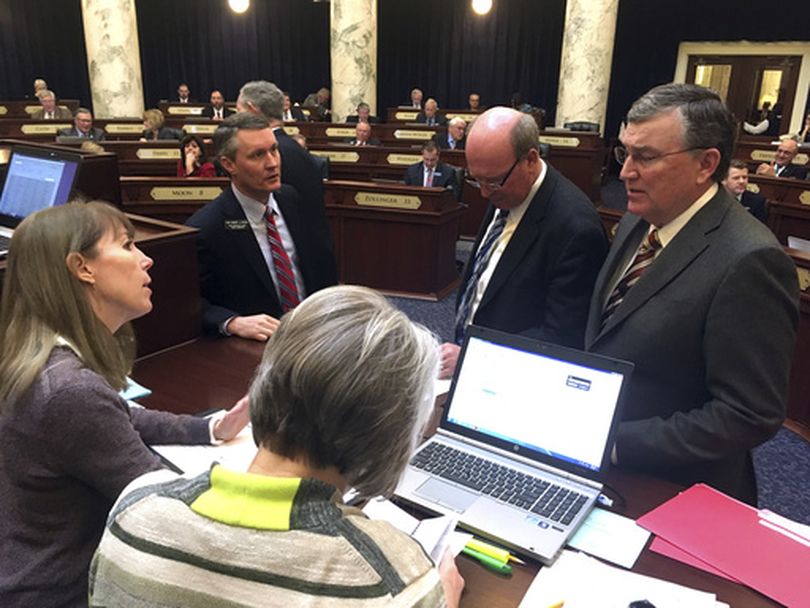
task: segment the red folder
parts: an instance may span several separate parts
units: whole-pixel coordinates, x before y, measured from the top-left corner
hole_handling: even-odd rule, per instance
[[[792,608],[810,607],[810,541],[789,531],[762,520],[759,511],[703,484],[697,484],[638,519],[637,523],[686,553],[767,596]]]

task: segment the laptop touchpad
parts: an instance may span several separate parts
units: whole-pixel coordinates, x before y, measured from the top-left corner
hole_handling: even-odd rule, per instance
[[[462,513],[468,509],[479,497],[477,494],[461,489],[455,486],[436,479],[430,479],[415,490],[415,494],[430,501],[438,504],[457,512]]]

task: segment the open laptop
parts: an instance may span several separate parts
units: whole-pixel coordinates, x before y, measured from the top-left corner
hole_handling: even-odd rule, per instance
[[[5,180],[0,195],[0,257],[6,256],[14,228],[27,216],[39,210],[67,202],[76,179],[81,161],[79,154],[47,148],[40,148],[31,146],[15,145],[12,149],[6,168]]]
[[[417,450],[396,489],[396,496],[434,512],[454,515],[463,527],[550,565],[582,521],[587,517],[601,490],[606,475],[622,401],[634,365],[629,363],[470,325],[437,433]]]

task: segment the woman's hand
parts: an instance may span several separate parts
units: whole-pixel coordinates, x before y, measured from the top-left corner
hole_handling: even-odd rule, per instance
[[[438,570],[444,592],[446,603],[448,608],[457,608],[460,602],[460,598],[465,585],[465,581],[458,571],[454,557],[451,552],[447,549],[438,565]]]

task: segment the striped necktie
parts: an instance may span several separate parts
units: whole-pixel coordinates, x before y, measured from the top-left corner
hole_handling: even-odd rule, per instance
[[[602,327],[604,327],[608,320],[620,305],[628,291],[638,282],[642,275],[653,262],[657,253],[661,249],[662,245],[658,237],[657,230],[650,231],[640,246],[634,259],[609,296],[602,315]]]
[[[300,298],[295,281],[294,274],[291,262],[283,245],[275,220],[275,211],[268,206],[265,211],[264,218],[266,225],[267,235],[273,261],[282,311],[286,312],[298,305]]]
[[[462,344],[467,326],[471,321],[470,316],[472,304],[478,283],[489,262],[496,244],[504,229],[509,212],[508,210],[500,210],[488,233],[476,253],[473,263],[472,271],[464,288],[463,294],[456,314],[455,343]]]
[[[424,186],[427,187],[432,187],[433,183],[434,171],[432,168],[428,168],[426,174],[424,181]]]

